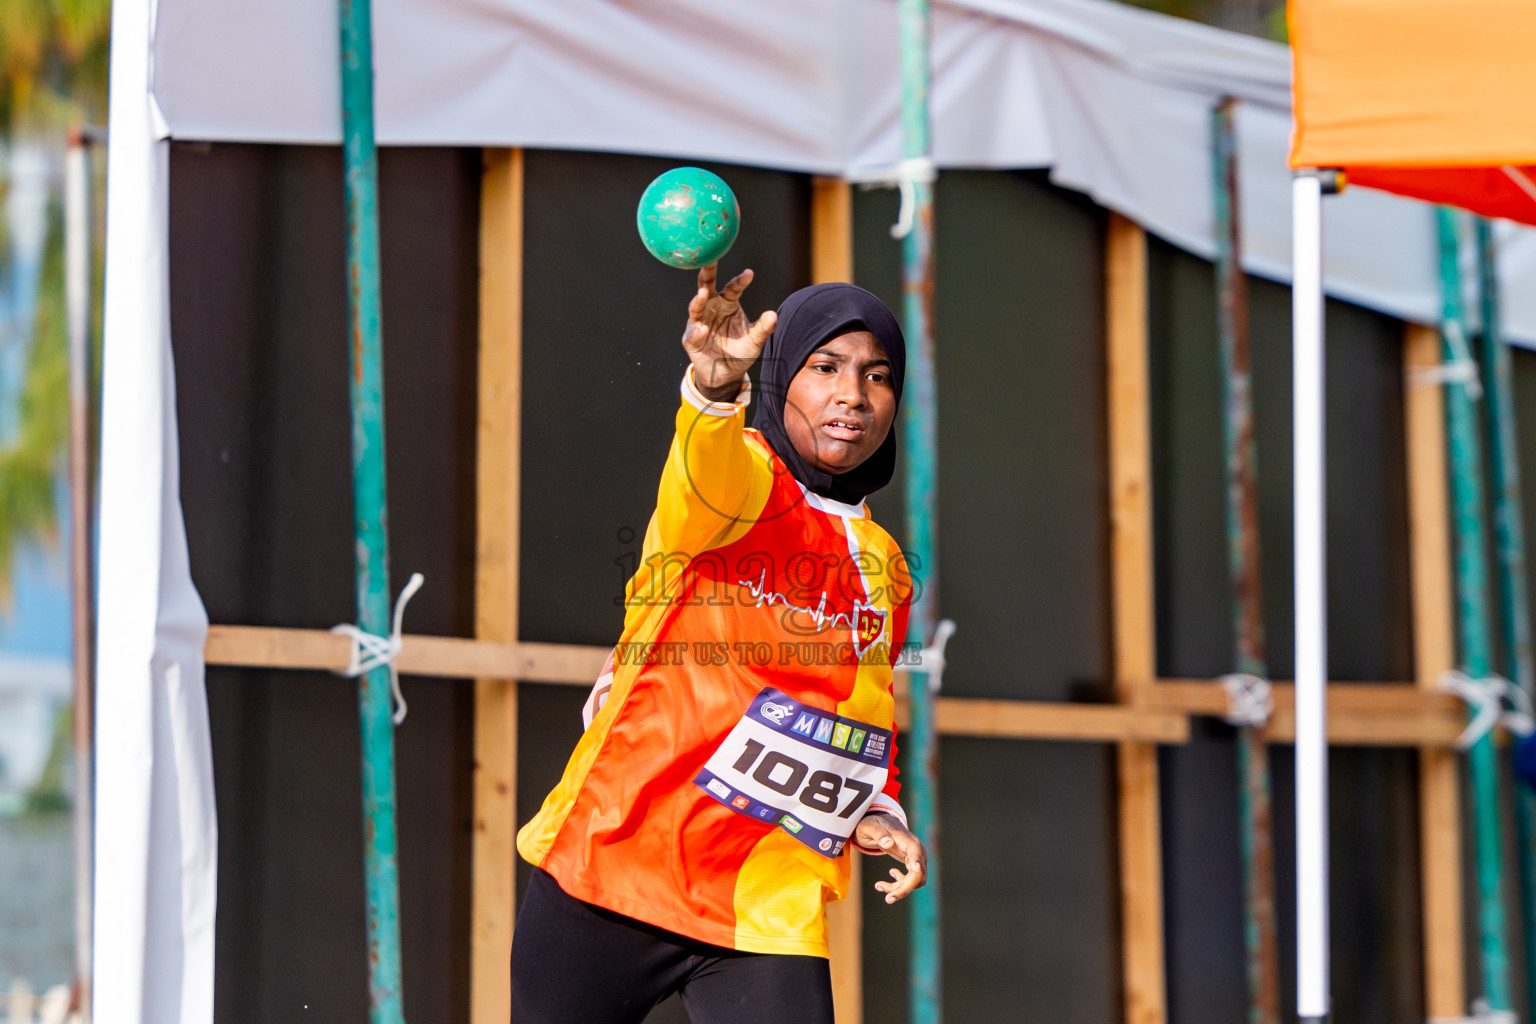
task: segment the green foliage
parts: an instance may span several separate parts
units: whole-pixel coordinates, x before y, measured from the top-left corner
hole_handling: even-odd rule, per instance
[[[105,123],[111,11],[111,0],[0,0],[0,142],[17,137],[61,140],[65,129],[76,124]],[[16,550],[26,540],[53,541],[57,529],[56,484],[67,439],[68,407],[68,373],[64,315],[62,234],[57,210],[52,209],[35,325],[21,325],[24,333],[33,328],[26,375],[19,397],[19,433],[0,447],[0,606],[10,602],[11,573]],[[7,263],[8,241],[0,231],[0,269]],[[4,200],[5,182],[0,177],[0,203]]]
[[[44,253],[35,325],[25,378],[19,398],[19,431],[0,448],[0,603],[9,603],[13,561],[19,545],[27,539],[54,540],[57,531],[56,484],[67,442],[68,418],[68,366],[63,277],[62,215],[56,203],[50,209],[48,239]]]
[[[1286,42],[1288,38],[1284,0],[1121,0],[1131,5],[1275,41]]]
[[[105,119],[111,8],[110,0],[0,0],[0,134],[51,134],[74,122],[102,123]]]
[[[31,814],[55,813],[70,809],[71,799],[66,789],[66,768],[73,754],[72,705],[67,703],[61,706],[55,716],[52,741],[44,768],[37,782],[25,797],[24,812]]]

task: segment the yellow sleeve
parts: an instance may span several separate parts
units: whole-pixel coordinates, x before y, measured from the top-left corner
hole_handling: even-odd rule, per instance
[[[691,365],[683,379],[675,434],[659,486],[655,516],[651,525],[660,548],[667,556],[690,557],[729,542],[748,529],[767,502],[773,481],[771,464],[749,448],[743,434],[746,408],[750,400],[751,382],[747,379],[734,402],[711,402],[697,389]]]

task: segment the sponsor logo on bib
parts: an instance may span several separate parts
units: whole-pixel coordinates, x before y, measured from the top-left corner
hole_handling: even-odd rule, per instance
[[[781,725],[794,711],[793,706],[772,702],[765,702],[761,708],[762,715]]]

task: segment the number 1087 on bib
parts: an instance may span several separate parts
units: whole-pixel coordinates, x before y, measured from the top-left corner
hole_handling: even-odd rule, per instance
[[[804,705],[771,688],[764,688],[694,780],[710,796],[736,813],[780,827],[810,848],[831,858],[840,855],[867,807],[886,782],[891,752],[891,732]]]

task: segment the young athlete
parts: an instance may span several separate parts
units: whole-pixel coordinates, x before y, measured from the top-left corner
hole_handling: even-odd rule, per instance
[[[739,305],[750,269],[716,292],[716,269],[701,270],[682,342],[690,361],[641,565],[628,585],[625,630],[587,706],[587,727],[559,783],[518,837],[519,852],[536,868],[517,921],[512,962],[512,1016],[516,1024],[637,1024],[664,998],[679,991],[693,1024],[831,1024],[833,1018],[824,903],[848,895],[850,843],[867,854],[888,854],[901,864],[875,886],[892,904],[925,883],[925,854],[896,799],[892,666],[903,641],[913,583],[898,546],[870,519],[863,498],[888,483],[895,463],[894,421],[901,397],[905,350],[899,324],[873,294],[848,284],[804,288],[750,324]],[[761,353],[761,380],[754,386],[745,373]],[[746,429],[746,408],[756,397],[755,429]]]

